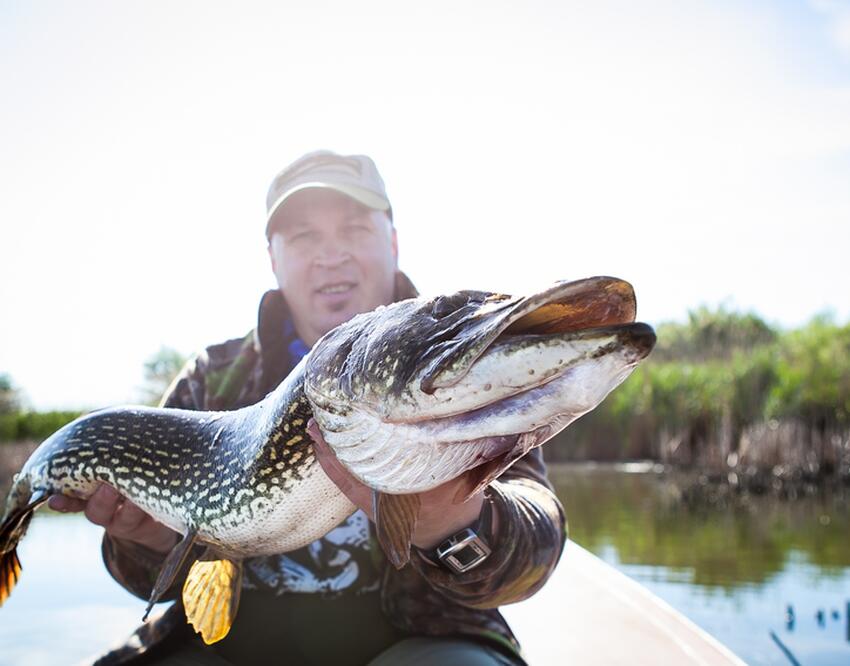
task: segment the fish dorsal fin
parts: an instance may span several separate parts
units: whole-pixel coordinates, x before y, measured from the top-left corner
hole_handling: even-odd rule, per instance
[[[146,620],[153,606],[171,586],[185,562],[195,543],[196,531],[189,531],[182,539],[169,553],[164,562],[153,588],[143,619]]]
[[[402,568],[409,560],[411,540],[416,526],[420,508],[420,497],[416,494],[389,494],[373,491],[373,506],[378,540],[389,560],[398,569]]]
[[[187,620],[202,637],[204,643],[211,644],[223,639],[229,631],[238,610],[242,583],[242,564],[228,559],[202,559],[194,563],[184,584],[182,597]]]

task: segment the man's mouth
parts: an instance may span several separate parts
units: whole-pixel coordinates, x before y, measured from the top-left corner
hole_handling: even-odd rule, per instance
[[[345,281],[329,283],[323,285],[316,290],[316,293],[324,295],[334,295],[345,294],[351,291],[356,287],[356,283]]]

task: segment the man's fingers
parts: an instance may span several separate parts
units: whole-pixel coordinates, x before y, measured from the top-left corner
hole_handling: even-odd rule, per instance
[[[149,516],[134,504],[125,500],[125,502],[117,507],[108,526],[108,531],[115,536],[120,538],[129,536],[140,527],[140,526]]]
[[[121,497],[115,490],[108,486],[104,485],[100,485],[93,495],[88,500],[85,510],[86,517],[93,523],[102,526],[107,526],[111,521],[121,501]]]
[[[48,507],[54,511],[63,512],[79,512],[84,510],[86,506],[86,501],[84,500],[63,495],[51,495],[48,500]]]
[[[61,512],[84,511],[86,516],[92,523],[104,527],[109,535],[140,543],[158,552],[167,553],[178,540],[179,535],[168,527],[157,522],[132,502],[123,498],[116,490],[102,483],[88,500],[79,499],[62,495],[51,496],[48,500],[48,505],[51,509]]]

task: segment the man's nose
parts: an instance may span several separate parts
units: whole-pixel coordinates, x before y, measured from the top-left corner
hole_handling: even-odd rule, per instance
[[[330,237],[325,237],[319,245],[315,257],[315,263],[319,266],[326,268],[331,268],[339,266],[347,262],[351,257],[350,251],[346,244],[339,239]]]

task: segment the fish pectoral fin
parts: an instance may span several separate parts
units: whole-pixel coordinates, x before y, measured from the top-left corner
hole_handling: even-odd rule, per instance
[[[420,510],[420,497],[416,494],[403,494],[399,495],[382,493],[373,490],[373,505],[377,535],[379,543],[390,561],[397,569],[401,569],[410,560],[410,546]]]
[[[499,456],[465,472],[453,498],[453,503],[461,504],[467,501],[473,496],[485,489],[491,482],[497,478],[521,456],[512,451]]]
[[[153,606],[171,586],[187,559],[196,540],[197,531],[189,531],[170,551],[163,564],[156,580],[142,621],[146,621]]]
[[[457,504],[467,501],[474,495],[483,490],[494,480],[500,476],[527,452],[547,439],[549,430],[547,425],[533,431],[519,435],[513,447],[504,453],[473,468],[466,471],[452,501]]]
[[[242,563],[226,559],[201,559],[194,563],[184,584],[182,597],[188,623],[192,625],[196,632],[200,633],[205,644],[212,644],[224,638],[229,631],[238,610],[242,583]]]

